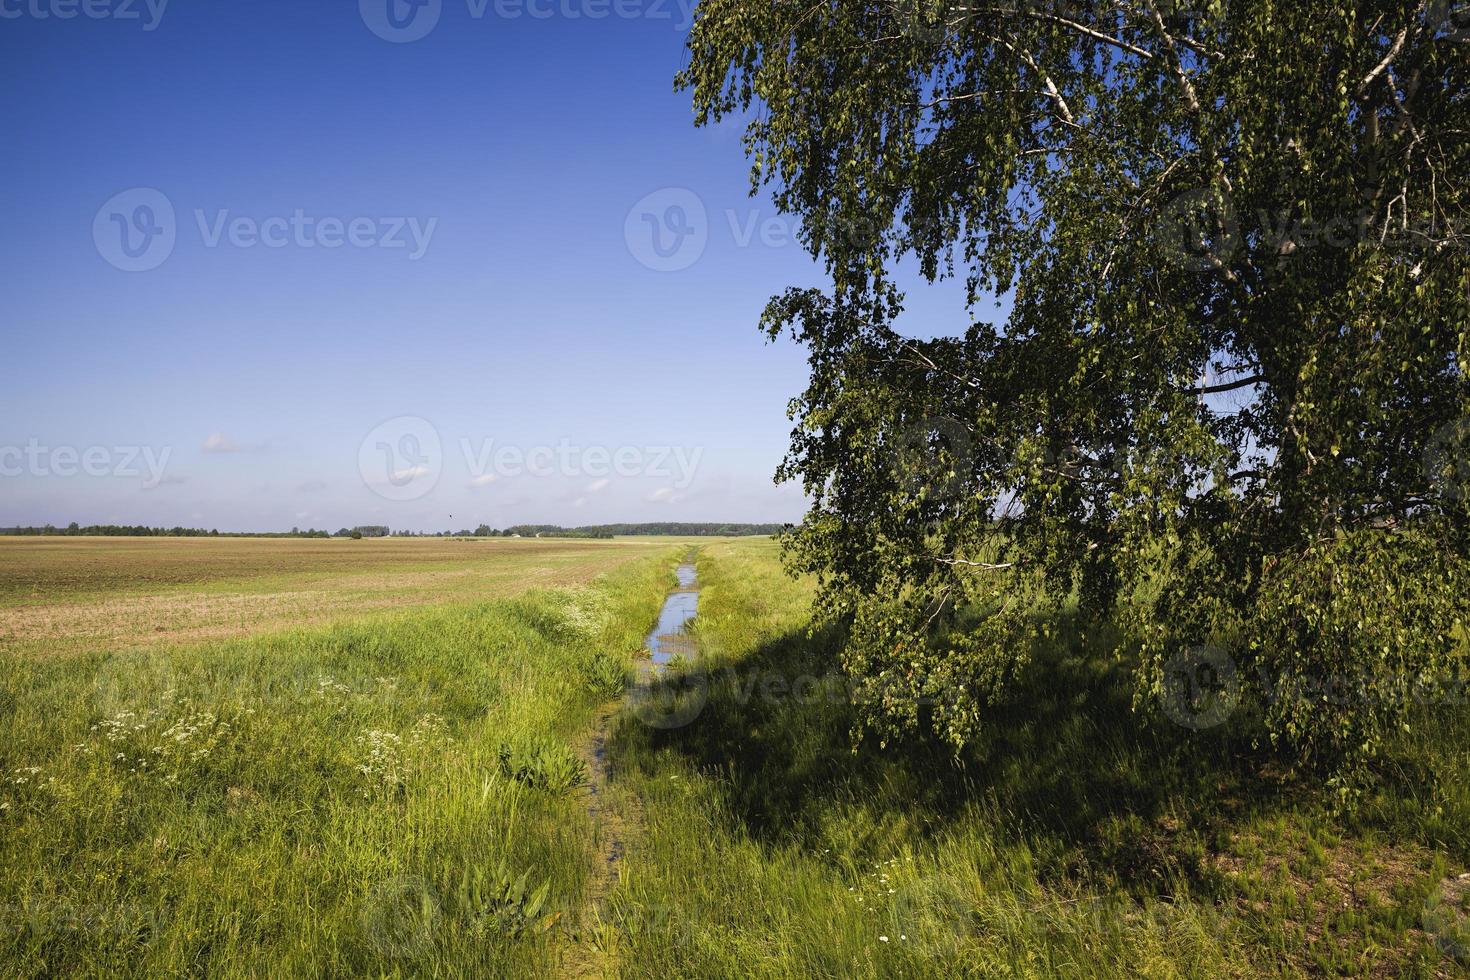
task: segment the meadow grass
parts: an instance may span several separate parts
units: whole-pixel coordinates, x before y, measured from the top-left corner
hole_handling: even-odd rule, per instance
[[[1438,710],[1395,750],[1375,796],[1351,819],[1339,817],[1310,775],[1279,772],[1270,755],[1252,744],[1250,718],[1198,733],[1133,710],[1126,660],[1115,637],[1085,636],[1063,621],[1012,703],[994,711],[992,742],[960,757],[923,739],[883,747],[851,736],[855,708],[834,673],[838,638],[809,634],[811,587],[784,579],[768,541],[710,546],[701,556],[700,661],[702,710],[686,726],[660,730],[624,720],[613,743],[626,781],[642,799],[645,826],[609,905],[621,976],[712,977],[1459,975],[1467,966],[1464,919],[1431,914],[1437,884],[1470,863],[1470,727],[1463,706]]]
[[[275,632],[213,643],[64,657],[4,654],[0,730],[0,972],[7,976],[324,976],[341,975],[544,976],[555,969],[563,939],[557,912],[580,907],[594,871],[593,829],[575,786],[584,771],[572,748],[608,695],[608,679],[628,672],[671,578],[675,550],[625,566],[583,586],[540,590],[471,605],[415,610],[374,621]]]
[[[450,589],[439,604],[287,630],[241,626],[240,635],[202,643],[143,642],[79,654],[0,649],[0,975],[833,977],[1461,975],[1470,964],[1470,779],[1470,717],[1462,704],[1430,706],[1381,762],[1377,786],[1350,817],[1338,813],[1312,773],[1290,771],[1254,740],[1250,710],[1199,733],[1133,707],[1127,640],[1105,629],[1085,631],[1062,609],[1010,702],[992,710],[989,741],[958,756],[928,739],[854,740],[855,705],[837,671],[841,636],[811,631],[813,586],[783,573],[774,541],[749,539],[698,543],[699,609],[692,632],[696,654],[667,677],[673,703],[623,693],[688,542],[661,540],[599,551],[610,571],[577,584],[540,587],[528,554],[502,553],[522,591],[473,602]],[[221,569],[178,588],[231,597]]]

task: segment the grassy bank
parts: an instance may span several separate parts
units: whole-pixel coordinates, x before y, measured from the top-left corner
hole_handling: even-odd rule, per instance
[[[573,748],[601,704],[616,693],[669,584],[676,548],[665,548],[583,586],[541,590],[474,604],[415,610],[365,623],[299,629],[212,643],[80,656],[4,655],[0,725],[0,972],[7,976],[545,975],[555,969],[562,938],[556,911],[579,908],[594,868],[593,830],[576,786],[584,772]]]
[[[1435,709],[1413,739],[1399,746],[1377,794],[1351,822],[1336,818],[1311,777],[1281,772],[1250,740],[1248,718],[1201,733],[1134,715],[1124,662],[1100,640],[1085,641],[1063,623],[1013,703],[996,712],[993,743],[961,760],[929,744],[851,746],[853,706],[832,674],[833,638],[807,636],[809,590],[784,580],[770,544],[740,542],[705,549],[698,628],[708,697],[694,721],[663,730],[625,720],[615,742],[625,779],[643,800],[646,824],[611,903],[621,973],[631,977],[1157,976],[1364,975],[1452,976],[1464,971],[1464,925],[1441,903],[1440,882],[1470,864],[1470,729],[1463,706]]]
[[[678,701],[620,696],[687,543],[662,542],[631,560],[608,550],[605,574],[547,589],[523,573],[520,592],[473,602],[450,590],[435,605],[317,625],[183,644],[150,639],[83,654],[0,648],[0,975],[832,977],[1460,975],[1470,963],[1470,932],[1454,906],[1470,896],[1470,731],[1464,704],[1429,706],[1381,767],[1377,787],[1352,818],[1340,817],[1312,775],[1286,771],[1253,741],[1248,711],[1201,732],[1133,711],[1126,646],[1096,630],[1085,639],[1063,613],[1010,703],[993,711],[992,741],[958,759],[936,744],[852,742],[856,706],[835,672],[839,638],[810,632],[812,585],[786,577],[770,540],[700,542],[696,661],[685,667]],[[506,554],[495,579],[526,572],[525,556]],[[232,594],[237,587],[206,576],[191,588]]]

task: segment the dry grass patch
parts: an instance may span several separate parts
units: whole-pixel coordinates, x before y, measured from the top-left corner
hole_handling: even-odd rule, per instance
[[[629,560],[655,553],[668,544],[655,541],[388,539],[372,540],[155,538],[0,538],[0,652],[46,655],[214,640],[434,604],[470,602],[513,594],[529,588],[580,585]]]

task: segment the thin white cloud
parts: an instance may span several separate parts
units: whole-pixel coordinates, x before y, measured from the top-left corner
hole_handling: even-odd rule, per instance
[[[601,478],[594,481],[587,486],[587,493],[596,493],[606,488],[612,481],[608,478]]]
[[[488,473],[473,478],[470,482],[470,487],[481,487],[490,485],[497,481],[498,476],[492,473]]]
[[[232,453],[240,451],[240,446],[225,433],[216,431],[207,437],[202,446],[203,451],[207,453]]]

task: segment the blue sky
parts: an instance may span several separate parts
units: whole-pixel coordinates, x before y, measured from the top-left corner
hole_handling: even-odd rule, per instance
[[[784,407],[805,381],[803,352],[788,343],[767,344],[754,325],[768,296],[790,284],[821,284],[822,276],[766,200],[750,198],[738,122],[698,131],[671,78],[683,62],[688,12],[671,0],[420,0],[212,3],[178,0],[0,0],[0,123],[10,139],[0,162],[0,261],[6,271],[0,307],[9,370],[0,393],[0,524],[79,521],[193,525],[238,530],[382,523],[409,529],[647,520],[795,521],[804,509],[799,487],[771,484],[790,431]],[[916,294],[908,320],[919,333],[958,328],[958,289]]]

